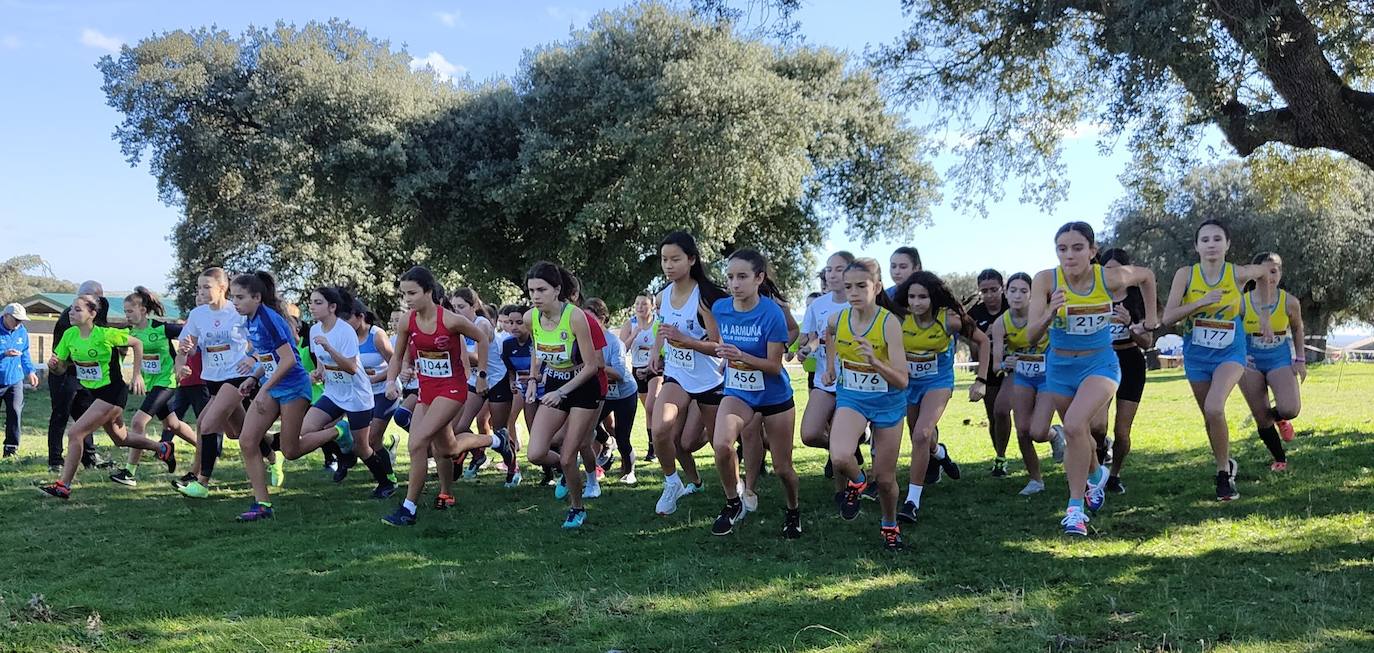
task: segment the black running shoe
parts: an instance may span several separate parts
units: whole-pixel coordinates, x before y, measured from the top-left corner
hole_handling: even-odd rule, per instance
[[[899,527],[886,527],[881,529],[881,535],[884,541],[884,549],[891,551],[898,551],[904,549],[904,544],[901,537]]]
[[[1007,464],[1007,460],[1004,458],[995,458],[993,467],[990,472],[990,476],[998,478],[1005,477],[1008,475]]]
[[[1216,477],[1216,492],[1218,501],[1229,501],[1237,499],[1240,496],[1235,486],[1235,477],[1237,470],[1237,462],[1232,458],[1229,462],[1229,467],[1228,471],[1217,472]]]
[[[1109,476],[1105,488],[1107,491],[1119,494],[1126,494],[1126,488],[1119,477],[1115,476]]]
[[[800,523],[800,513],[799,509],[787,509],[785,512],[784,522],[782,534],[785,539],[797,539],[801,537],[802,531]]]
[[[175,455],[175,446],[174,442],[161,443],[156,453],[156,457],[167,465],[167,473],[175,473],[177,462]]]
[[[712,534],[718,536],[724,536],[732,533],[735,524],[741,520],[744,514],[742,503],[738,498],[726,502],[719,515],[713,524],[712,529]]]
[[[126,469],[121,469],[110,475],[110,480],[115,483],[130,487],[136,487],[137,483],[135,476]]]
[[[917,523],[919,511],[919,507],[912,501],[905,501],[897,514],[898,520],[905,523],[912,524]]]
[[[843,500],[839,512],[841,518],[847,521],[852,521],[859,515],[860,509],[860,498],[867,483],[855,483],[851,481],[847,485],[846,489],[843,493]]]
[[[371,498],[380,500],[388,498],[394,495],[397,490],[395,484],[389,482],[377,485],[371,493]]]
[[[544,487],[551,485],[555,479],[555,475],[552,466],[545,465],[541,467],[542,471],[542,477],[539,483],[539,486]]]
[[[927,469],[925,473],[923,487],[929,487],[940,482],[943,476],[942,465],[932,455],[928,462]]]
[[[939,460],[939,465],[945,475],[949,477],[953,480],[959,480],[961,476],[960,468],[950,455],[947,447],[943,444],[939,444],[938,447],[944,454],[944,458]]]
[[[875,501],[879,499],[879,490],[876,481],[871,479],[866,484],[861,497],[864,499]]]
[[[351,451],[346,451],[338,459],[335,471],[333,473],[332,480],[336,483],[342,483],[346,478],[350,470],[355,467],[358,461],[357,455]]]

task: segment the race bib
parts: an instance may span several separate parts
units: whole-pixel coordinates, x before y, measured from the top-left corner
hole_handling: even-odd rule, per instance
[[[453,372],[452,363],[448,351],[424,351],[418,353],[416,360],[416,367],[418,375],[434,378],[453,378]]]
[[[680,368],[693,368],[695,361],[695,350],[675,347],[671,345],[667,345],[665,349],[667,361],[668,365]]]
[[[275,373],[277,366],[273,357],[270,353],[256,355],[255,357],[264,372],[264,380]]]
[[[577,370],[575,369],[568,369],[546,368],[546,377],[547,379],[559,382],[568,382],[574,377]]]
[[[880,393],[887,392],[889,388],[887,381],[874,367],[863,363],[841,360],[841,385],[846,389],[851,391],[869,393]]]
[[[1275,340],[1271,342],[1264,342],[1261,336],[1257,335],[1252,335],[1249,340],[1249,348],[1259,350],[1271,350],[1289,346],[1290,338],[1286,332],[1274,333]]]
[[[231,347],[227,344],[207,346],[205,352],[205,366],[214,369],[222,369],[230,366],[236,363]]]
[[[938,354],[933,352],[925,352],[921,353],[907,353],[907,362],[909,377],[914,378],[919,378],[932,377],[937,375],[939,371],[938,360]]]
[[[759,392],[765,389],[764,375],[762,371],[746,367],[742,363],[732,362],[727,368],[725,383],[727,389],[750,392]]]
[[[346,372],[339,367],[326,365],[323,369],[324,382],[328,385],[350,385],[352,375]]]
[[[568,345],[562,344],[536,343],[535,352],[536,357],[540,360],[543,365],[555,367],[566,367],[570,362],[570,357],[568,353]]]
[[[1201,319],[1194,319],[1191,337],[1193,345],[1213,349],[1226,349],[1234,343],[1235,335],[1235,323],[1226,321]]]
[[[1092,335],[1109,326],[1113,316],[1111,304],[1100,304],[1098,305],[1089,305],[1069,306],[1065,307],[1065,332],[1070,335]]]
[[[98,363],[88,363],[74,362],[76,370],[76,376],[79,381],[100,381],[102,378],[101,370]]]
[[[155,376],[161,373],[162,368],[161,361],[161,355],[144,355],[141,361],[141,369],[143,374],[150,376]]]
[[[1127,325],[1114,321],[1109,325],[1113,341],[1123,341],[1130,338],[1129,327]]]
[[[1023,377],[1029,378],[1042,376],[1045,372],[1045,356],[1041,354],[1017,354],[1016,374]]]
[[[644,368],[648,366],[650,361],[650,350],[641,348],[636,348],[632,357],[632,367],[637,368]]]

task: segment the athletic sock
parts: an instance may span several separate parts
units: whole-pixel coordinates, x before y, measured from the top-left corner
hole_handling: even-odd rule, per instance
[[[390,483],[388,476],[392,471],[389,456],[379,450],[374,450],[372,455],[362,461],[372,475],[376,484],[381,485]]]
[[[1080,498],[1078,499],[1074,499],[1070,498],[1068,502],[1068,511],[1077,510],[1082,511],[1084,507],[1084,499]]]
[[[861,469],[858,477],[853,483],[860,485],[866,484],[866,474]]]
[[[408,432],[411,424],[412,416],[412,411],[404,407],[398,407],[393,416],[393,422]]]
[[[1276,426],[1271,425],[1267,427],[1257,429],[1260,438],[1276,462],[1286,462],[1286,453]]]
[[[403,500],[403,507],[407,510],[412,514],[415,514],[417,511],[417,507],[415,503],[408,499]]]
[[[885,519],[880,519],[880,528],[885,529],[897,528],[897,522],[894,520],[890,521]]]
[[[160,442],[172,442],[176,435],[174,431],[169,428],[164,427],[161,433]]]
[[[946,448],[943,444],[938,444],[934,452],[932,452],[931,457],[936,460],[943,460],[947,457],[947,453]]]
[[[674,484],[683,485],[677,472],[672,473],[664,478],[665,485],[670,484]]]
[[[504,439],[500,434],[494,433],[490,436],[492,441],[489,448],[493,449],[498,451],[503,448],[504,444]]]
[[[909,484],[907,498],[906,496],[906,501],[914,504],[919,508],[922,493],[923,491],[923,486],[913,484]]]
[[[327,459],[337,460],[342,457],[343,453],[339,445],[337,440],[330,440],[321,445],[320,449],[323,452]]]
[[[1104,467],[1099,464],[1090,474],[1088,480],[1091,485],[1098,485],[1102,483],[1104,471]]]
[[[215,463],[219,455],[222,444],[222,434],[216,433],[210,433],[201,435],[200,444],[201,475],[207,479],[211,478],[214,470]]]
[[[264,437],[259,446],[261,455],[267,460],[271,460],[273,455],[273,448],[266,438]]]

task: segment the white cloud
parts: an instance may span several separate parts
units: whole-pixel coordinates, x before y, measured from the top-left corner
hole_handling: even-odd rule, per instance
[[[428,67],[436,76],[445,81],[451,81],[455,76],[465,74],[467,70],[465,67],[451,63],[441,54],[436,51],[432,51],[424,58],[412,58],[410,65],[411,70],[417,71]]]
[[[581,26],[586,24],[590,20],[591,16],[590,12],[583,10],[571,10],[564,7],[554,5],[550,5],[545,8],[546,15],[551,18],[560,22],[570,23],[576,26]]]
[[[461,24],[462,16],[461,11],[456,9],[451,12],[436,12],[435,16],[444,26],[452,28]]]
[[[22,45],[22,41],[16,36],[7,34],[0,38],[0,48],[12,50],[19,49]]]
[[[84,28],[81,33],[80,42],[85,46],[104,50],[112,54],[117,54],[124,43],[121,38],[106,35],[92,28]]]

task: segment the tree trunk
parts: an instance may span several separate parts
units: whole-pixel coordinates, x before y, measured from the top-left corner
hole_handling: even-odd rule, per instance
[[[1317,349],[1306,349],[1301,353],[1310,362],[1321,362],[1326,360],[1326,350],[1330,320],[1330,315],[1323,305],[1303,299],[1300,303],[1305,334],[1306,343],[1297,343],[1298,347],[1304,345]]]

